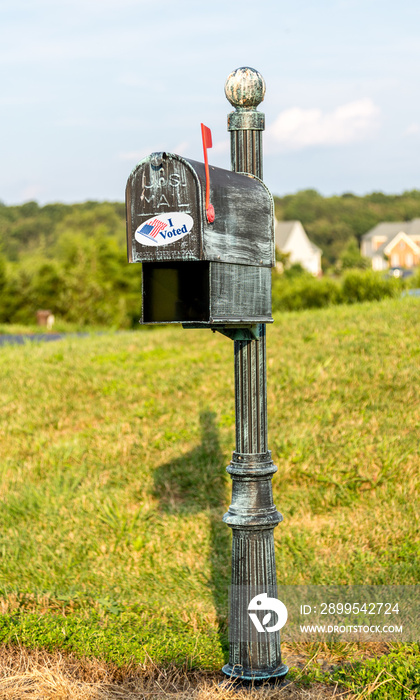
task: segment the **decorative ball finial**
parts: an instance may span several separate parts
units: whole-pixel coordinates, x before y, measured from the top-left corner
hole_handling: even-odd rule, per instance
[[[255,69],[248,67],[241,67],[232,72],[228,77],[225,84],[225,94],[229,102],[238,110],[251,110],[256,108],[264,99],[266,87],[265,82],[261,74]]]

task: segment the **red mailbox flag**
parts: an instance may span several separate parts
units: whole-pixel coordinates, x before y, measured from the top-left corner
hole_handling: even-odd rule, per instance
[[[212,147],[212,139],[211,130],[201,122],[201,128],[203,145],[206,180],[206,200],[205,202],[207,219],[209,223],[214,222],[215,216],[214,208],[212,204],[210,204],[210,186],[209,173],[208,158],[207,149]]]

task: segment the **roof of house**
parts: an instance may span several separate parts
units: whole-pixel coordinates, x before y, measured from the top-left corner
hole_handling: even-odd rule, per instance
[[[302,223],[298,220],[282,221],[276,221],[275,226],[275,244],[277,248],[282,249],[286,244],[290,234],[295,224],[298,224]],[[308,239],[309,244],[313,252],[322,254],[322,250],[307,237]],[[306,236],[307,236],[306,231],[305,232]]]
[[[313,251],[316,253],[321,253],[322,255],[322,249],[320,248],[315,244],[311,241],[309,241]]]
[[[275,242],[277,247],[281,249],[286,243],[293,228],[295,224],[300,223],[296,220],[292,220],[290,221],[276,221],[275,228]]]
[[[362,237],[363,240],[369,240],[377,236],[383,236],[388,239],[402,231],[408,235],[420,235],[420,218],[416,218],[411,221],[395,222],[383,222],[378,224],[365,234]]]
[[[389,238],[386,239],[374,252],[373,254],[374,256],[381,255],[383,254],[385,249],[388,245],[389,241]]]

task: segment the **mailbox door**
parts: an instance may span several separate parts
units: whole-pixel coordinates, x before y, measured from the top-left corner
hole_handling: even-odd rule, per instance
[[[188,162],[176,155],[156,152],[137,165],[128,179],[126,191],[127,245],[129,262],[166,261],[176,260],[193,261],[202,259],[202,203],[201,185],[196,173]]]

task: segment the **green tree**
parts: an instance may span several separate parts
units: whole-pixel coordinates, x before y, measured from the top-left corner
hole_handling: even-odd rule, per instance
[[[4,257],[5,256],[0,255],[0,299],[6,284],[7,280],[6,265],[6,261]]]
[[[357,241],[353,236],[347,242],[342,252],[339,257],[338,268],[343,270],[352,268],[367,269],[371,267],[371,261],[367,258],[361,255]]]
[[[66,284],[65,275],[61,266],[55,261],[47,261],[42,262],[34,274],[31,281],[31,290],[34,305],[39,309],[49,309],[55,314],[65,315],[65,310],[61,304],[61,300]]]

